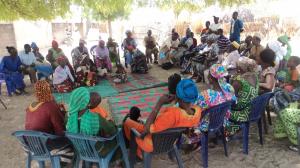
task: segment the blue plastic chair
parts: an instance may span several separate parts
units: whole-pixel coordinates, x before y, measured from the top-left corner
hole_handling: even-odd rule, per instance
[[[119,147],[121,148],[124,161],[125,161],[126,168],[129,168],[129,164],[127,152],[124,141],[123,136],[121,129],[119,129],[117,133],[113,136],[109,138],[105,138],[99,137],[89,136],[80,134],[66,133],[66,137],[71,141],[75,149],[77,156],[75,164],[75,167],[78,168],[79,166],[80,160],[85,161],[85,164],[88,165],[88,163],[96,163],[102,168],[107,168],[109,167],[109,163],[115,153]],[[114,149],[109,152],[105,157],[101,157],[95,146],[97,142],[103,142],[115,140],[116,139],[117,140],[117,144]]]
[[[244,154],[248,154],[249,132],[250,123],[256,122],[258,124],[258,128],[260,140],[260,144],[263,145],[262,128],[262,115],[265,115],[265,110],[270,98],[274,95],[272,94],[274,93],[270,92],[259,96],[253,99],[251,103],[251,110],[249,116],[249,120],[245,122],[236,122],[236,123],[241,125],[241,127],[243,134],[243,152]]]
[[[181,156],[178,150],[176,143],[179,139],[184,131],[188,129],[186,128],[173,128],[157,133],[153,133],[152,135],[153,147],[153,152],[150,153],[143,151],[143,154],[144,168],[151,168],[152,156],[158,154],[168,153],[170,158],[173,158],[173,155],[175,155],[179,168],[183,168],[183,162],[181,158]],[[142,135],[134,129],[131,129],[130,153],[130,167],[133,168],[135,163],[136,159],[137,144],[135,140],[135,137],[142,137]]]
[[[60,168],[60,155],[52,155],[48,149],[46,144],[48,140],[58,138],[58,136],[52,135],[46,133],[35,131],[29,131],[26,130],[22,131],[17,131],[11,134],[14,136],[20,141],[23,146],[25,151],[28,155],[26,163],[26,168],[30,168],[31,166],[31,161],[34,160],[38,161],[39,165],[40,168],[46,167],[45,166],[45,161],[50,160],[51,162],[52,168]]]
[[[223,123],[224,125],[224,119],[227,111],[230,109],[233,102],[234,101],[229,101],[213,107],[212,107],[204,111],[202,116],[209,115],[209,120],[208,131],[204,132],[202,132],[201,141],[201,148],[203,164],[203,167],[207,168],[208,166],[208,136],[210,133],[217,134],[221,134],[224,148],[225,156],[228,156],[227,150],[227,146],[225,137],[224,132],[224,128]]]

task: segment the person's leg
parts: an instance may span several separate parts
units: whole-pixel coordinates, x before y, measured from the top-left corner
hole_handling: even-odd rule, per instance
[[[297,139],[297,130],[298,124],[300,121],[300,109],[295,108],[291,107],[284,110],[284,111],[280,113],[280,117],[282,120],[284,125],[289,139],[292,144],[296,145],[298,144]]]
[[[158,52],[159,52],[156,46],[153,50],[154,60],[154,64],[158,64]]]
[[[31,83],[36,83],[37,79],[36,74],[36,70],[32,67],[27,67],[26,70],[28,73],[30,77],[31,81]]]

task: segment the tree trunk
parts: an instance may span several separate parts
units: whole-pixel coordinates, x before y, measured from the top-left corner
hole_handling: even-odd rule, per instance
[[[108,25],[109,37],[113,38],[112,37],[112,27],[111,22],[112,22],[110,18],[108,18],[107,23],[108,21]]]

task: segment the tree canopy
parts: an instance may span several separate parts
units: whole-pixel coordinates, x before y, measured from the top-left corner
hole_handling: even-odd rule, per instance
[[[201,1],[195,0],[156,0],[156,2],[157,6],[163,9],[172,9],[176,17],[178,17],[178,16],[182,11],[186,9],[187,10],[192,12],[195,11],[200,10],[201,7],[200,2]]]
[[[33,20],[44,19],[49,20],[54,19],[58,16],[64,16],[69,10],[69,6],[71,5],[71,1],[69,0],[1,0],[0,3],[0,20],[11,21],[19,19]]]

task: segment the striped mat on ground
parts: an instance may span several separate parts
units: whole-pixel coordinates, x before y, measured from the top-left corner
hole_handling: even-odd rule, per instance
[[[119,93],[128,92],[133,91],[146,89],[158,87],[165,86],[167,85],[167,83],[159,80],[156,78],[148,74],[129,74],[128,77],[128,81],[125,83],[120,84],[116,84],[114,83],[112,78],[109,79],[111,83]]]
[[[111,96],[115,96],[118,95],[118,91],[112,86],[108,80],[102,80],[95,86],[91,87],[87,87],[90,92],[96,92],[100,94],[103,98]],[[55,93],[53,94],[56,101],[56,102],[60,103],[64,103],[64,104],[68,105],[70,100],[71,94],[72,93]]]
[[[158,88],[153,88],[149,89],[130,92],[122,93],[119,95],[115,97],[109,97],[108,100],[112,116],[118,125],[122,124],[122,121],[132,106],[135,106],[140,108],[141,109],[141,113],[142,119],[143,120],[145,121],[151,112],[156,103],[161,95],[168,93],[168,88],[166,87],[156,87]]]

